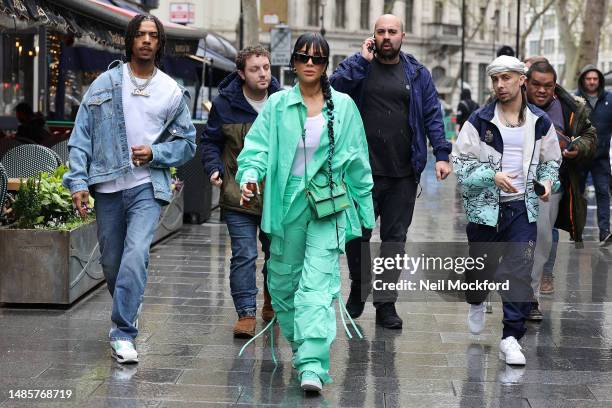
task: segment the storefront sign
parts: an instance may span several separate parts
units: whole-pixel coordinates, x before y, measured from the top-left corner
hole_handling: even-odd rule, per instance
[[[174,23],[183,24],[193,24],[195,21],[195,6],[190,3],[170,3],[170,21]]]

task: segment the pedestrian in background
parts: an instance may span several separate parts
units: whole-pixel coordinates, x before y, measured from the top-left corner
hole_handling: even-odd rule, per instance
[[[478,103],[472,100],[471,95],[471,91],[468,89],[463,89],[461,92],[460,101],[457,108],[457,113],[456,120],[460,130],[463,125],[468,119],[472,112],[476,111],[479,107]]]
[[[240,188],[235,178],[237,169],[237,158],[243,148],[245,136],[259,113],[261,112],[270,95],[279,90],[279,83],[271,74],[270,53],[262,45],[248,47],[240,51],[236,58],[237,70],[225,78],[219,85],[219,95],[214,99],[207,123],[202,136],[202,163],[212,185],[221,188],[219,204],[222,209],[230,237],[232,250],[229,275],[231,293],[238,318],[233,330],[235,337],[254,337],[256,328],[256,296],[258,291],[256,283],[256,260],[258,255],[257,240],[259,228],[259,238],[266,262],[269,258],[269,238],[260,230],[262,201],[255,199],[248,208],[240,205]],[[274,315],[266,283],[267,269],[265,262],[262,271],[264,278],[264,303],[261,314],[263,321],[270,321]]]
[[[593,65],[588,65],[583,68],[579,77],[577,95],[583,97],[591,110],[590,120],[597,131],[598,148],[594,158],[584,169],[582,180],[582,188],[584,192],[587,176],[591,174],[595,190],[597,206],[597,219],[599,230],[599,241],[602,246],[612,244],[612,235],[610,231],[610,201],[609,180],[611,172],[610,163],[610,141],[612,134],[612,93],[605,90],[605,80],[602,72]]]
[[[554,292],[553,273],[557,250],[558,231],[552,232],[556,226],[569,232],[572,239],[576,244],[582,243],[582,237],[587,215],[587,204],[580,189],[582,166],[589,166],[597,148],[597,133],[588,118],[589,111],[583,98],[573,96],[556,83],[557,75],[552,65],[547,61],[539,61],[532,64],[527,73],[526,94],[529,102],[546,112],[553,123],[563,158],[559,172],[560,188],[552,194],[548,201],[540,200],[537,224],[537,240],[532,273],[532,287],[534,291],[535,300],[528,319],[538,321],[543,319],[538,302],[540,294],[549,294]]]

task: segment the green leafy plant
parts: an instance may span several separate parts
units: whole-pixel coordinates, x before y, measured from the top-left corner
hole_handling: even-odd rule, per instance
[[[44,220],[44,216],[40,215],[42,207],[41,201],[38,193],[37,180],[33,178],[29,178],[26,182],[21,184],[12,207],[17,220],[17,226],[20,228],[33,228],[36,224],[40,223]]]
[[[64,164],[53,173],[42,173],[36,178],[29,178],[26,182],[21,184],[13,206],[18,228],[41,228],[67,230],[75,228],[83,223],[89,222],[91,217],[81,219],[73,210],[71,192],[62,185],[62,176],[68,169]],[[90,197],[89,208],[93,208],[93,201]]]

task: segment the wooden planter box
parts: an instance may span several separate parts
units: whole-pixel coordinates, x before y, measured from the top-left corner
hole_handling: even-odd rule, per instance
[[[97,237],[97,223],[93,221],[70,231],[0,229],[0,303],[49,304],[69,305],[100,283],[104,282]],[[183,224],[183,190],[175,194],[171,203],[163,208],[154,243],[166,237],[181,228]]]
[[[101,266],[99,262],[100,255],[97,238],[97,226],[95,221],[69,231],[0,229],[0,303],[60,304],[68,305],[104,280]]]

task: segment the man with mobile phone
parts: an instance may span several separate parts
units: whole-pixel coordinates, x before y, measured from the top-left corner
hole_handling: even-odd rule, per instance
[[[381,258],[393,257],[403,254],[408,229],[411,224],[419,181],[427,160],[427,139],[431,143],[436,161],[435,168],[437,180],[444,180],[451,172],[449,161],[451,145],[445,138],[443,118],[437,92],[429,71],[411,55],[401,51],[402,41],[405,37],[402,21],[394,15],[383,15],[376,20],[373,36],[364,40],[361,51],[343,61],[329,79],[334,89],[349,94],[357,104],[364,122],[374,183],[373,198],[376,217],[380,216]],[[369,246],[372,231],[364,228],[361,239],[355,239],[346,243],[346,252],[351,281],[351,289],[346,308],[354,319],[362,314],[366,300],[371,290],[371,257]],[[376,309],[376,323],[388,329],[401,329],[403,323],[395,308],[398,293],[394,290],[374,291],[373,302]],[[379,276],[385,284],[397,282],[401,269],[387,269]]]
[[[531,286],[531,273],[537,234],[538,197],[533,188],[535,179],[543,184],[545,190],[540,200],[546,201],[550,198],[551,188],[557,181],[561,153],[553,124],[544,111],[529,103],[522,89],[525,81],[525,64],[514,57],[500,56],[487,66],[487,73],[492,79],[495,99],[475,112],[464,125],[453,148],[452,157],[458,183],[461,187],[463,200],[468,222],[466,230],[471,258],[483,258],[485,267],[465,270],[465,283],[475,288],[465,291],[466,300],[470,305],[467,322],[471,333],[478,334],[485,328],[485,301],[490,288],[477,287],[478,283],[487,282],[507,283],[507,287],[500,290],[503,306],[503,332],[500,344],[500,357],[509,365],[526,365],[526,359],[518,342],[526,331],[525,322],[531,309],[533,290]]]
[[[538,233],[532,273],[532,283],[535,299],[528,320],[540,321],[543,317],[538,304],[539,295],[554,293],[553,272],[557,248],[558,232],[552,233],[555,227],[568,231],[577,246],[582,243],[582,234],[586,221],[587,211],[586,202],[580,190],[581,168],[590,164],[597,148],[597,138],[596,131],[589,119],[589,112],[584,99],[570,94],[560,86],[556,84],[557,76],[555,69],[546,59],[532,63],[527,73],[526,90],[528,101],[546,112],[554,124],[563,158],[559,173],[560,187],[547,202],[540,200],[537,227]]]

